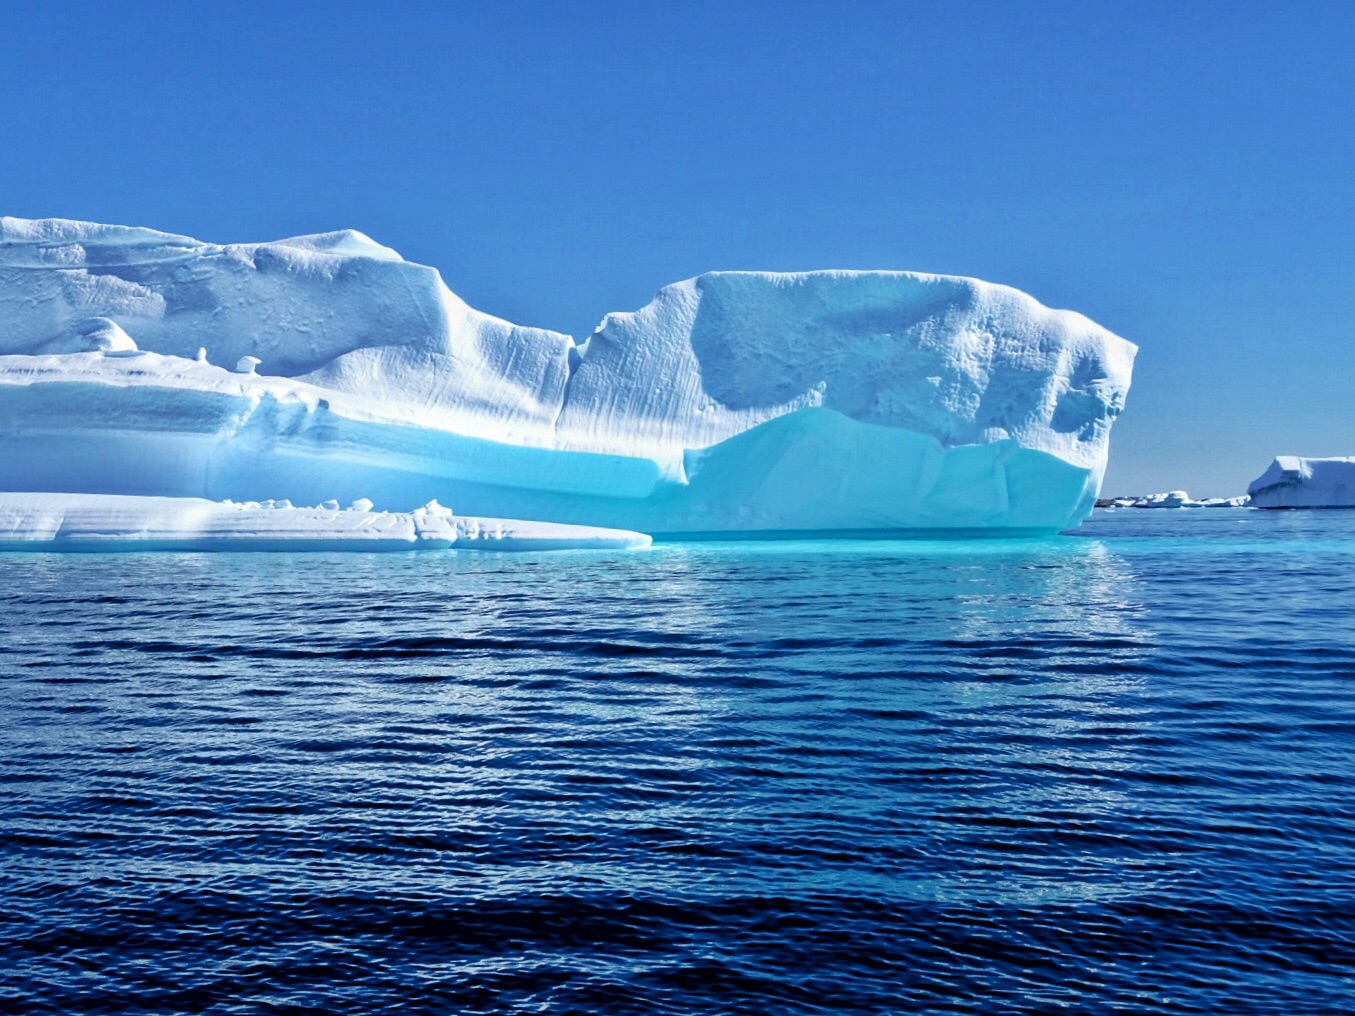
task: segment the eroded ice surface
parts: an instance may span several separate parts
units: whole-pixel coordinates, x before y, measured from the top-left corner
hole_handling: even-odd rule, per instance
[[[344,509],[335,500],[315,507],[296,507],[287,502],[217,502],[194,498],[13,492],[0,494],[0,550],[110,551],[115,550],[431,550],[451,548],[480,550],[635,549],[650,545],[650,537],[639,533],[571,525],[459,516],[435,503],[409,512],[376,512],[365,498]]]
[[[1308,458],[1293,456],[1278,456],[1261,476],[1251,483],[1248,489],[1253,506],[1271,508],[1304,507],[1355,507],[1355,457]]]
[[[588,340],[512,324],[471,309],[437,275],[352,230],[260,244],[215,245],[148,229],[6,217],[0,230],[0,488],[311,502],[367,496],[406,510],[435,497],[469,513],[598,525],[661,533],[810,530],[1056,530],[1079,522],[1091,508],[1105,466],[1110,426],[1125,402],[1135,347],[1075,313],[1048,309],[1023,293],[975,280],[898,272],[714,273],[668,286],[639,312],[608,315]]]

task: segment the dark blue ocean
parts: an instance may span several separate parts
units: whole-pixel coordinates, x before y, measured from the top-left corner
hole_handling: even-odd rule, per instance
[[[1143,511],[1100,512],[1073,535],[1045,541],[687,544],[634,553],[335,555],[4,555],[0,562],[0,1013],[426,1014],[1178,1013],[1311,1015],[1355,1013],[1355,512]]]

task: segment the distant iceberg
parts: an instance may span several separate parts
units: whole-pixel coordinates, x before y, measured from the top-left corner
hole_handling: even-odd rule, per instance
[[[1194,500],[1184,489],[1157,494],[1144,496],[1133,502],[1132,507],[1141,508],[1172,508],[1195,507],[1201,506],[1201,502]]]
[[[435,498],[471,515],[538,520],[661,534],[908,530],[1052,532],[1079,523],[1091,510],[1104,471],[1111,425],[1123,407],[1136,348],[1076,313],[1049,309],[1016,290],[969,279],[898,272],[714,273],[668,286],[640,311],[608,315],[587,340],[515,325],[473,310],[446,288],[438,274],[353,230],[256,244],[215,245],[152,230],[69,221],[1,218],[0,228],[0,489],[259,501],[286,498],[301,505],[366,497],[404,511]]]
[[[1135,497],[1126,497],[1098,500],[1097,507],[1165,508],[1169,509],[1184,508],[1228,508],[1249,506],[1249,499],[1246,495],[1227,498],[1214,497],[1196,500],[1186,490],[1173,491]]]
[[[1253,506],[1269,508],[1355,507],[1355,457],[1308,458],[1292,456],[1278,456],[1261,476],[1250,484],[1248,490]]]

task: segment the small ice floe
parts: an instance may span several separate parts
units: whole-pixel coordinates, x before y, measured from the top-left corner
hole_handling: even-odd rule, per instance
[[[257,368],[262,361],[256,356],[246,355],[239,358],[234,369],[236,373],[248,375],[253,375],[257,373]]]
[[[317,508],[324,510],[333,511],[340,510],[340,503],[335,499],[327,499],[317,505]]]
[[[435,501],[413,512],[338,511],[336,501],[297,509],[286,501],[244,502],[130,495],[0,492],[0,550],[93,551],[136,550],[353,550],[486,550],[633,549],[649,546],[651,537],[638,532],[527,521],[455,517]]]
[[[367,498],[360,498],[350,503],[347,510],[359,512],[370,512],[374,509],[374,505],[373,501]]]

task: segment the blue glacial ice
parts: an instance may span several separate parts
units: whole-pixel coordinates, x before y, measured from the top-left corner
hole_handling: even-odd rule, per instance
[[[217,245],[147,229],[69,221],[0,220],[0,490],[297,502],[370,498],[386,510],[407,511],[434,498],[468,515],[609,527],[663,535],[838,531],[1053,532],[1085,519],[1100,488],[1112,423],[1123,407],[1136,347],[1074,312],[1049,309],[1017,290],[964,278],[882,271],[718,272],[670,285],[638,312],[609,314],[587,340],[512,324],[474,310],[451,293],[438,274],[351,230],[256,244]]]

